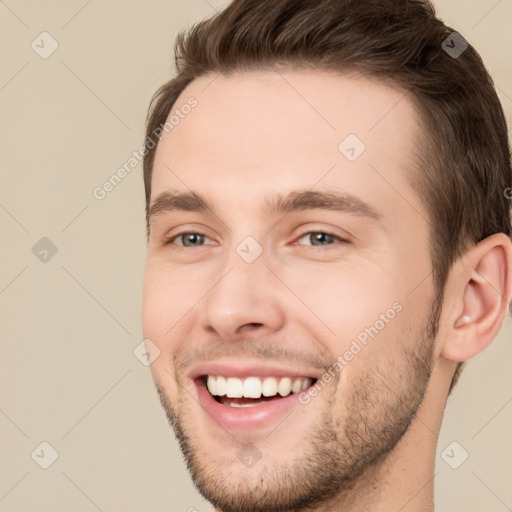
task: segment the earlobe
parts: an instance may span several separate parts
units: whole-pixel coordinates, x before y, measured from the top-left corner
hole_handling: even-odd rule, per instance
[[[512,293],[512,245],[510,240],[503,232],[487,238],[469,250],[464,257],[455,264],[451,289],[452,315],[447,320],[447,332],[440,355],[447,359],[460,362],[468,360],[486,348],[494,339],[501,327],[509,308],[509,304]]]

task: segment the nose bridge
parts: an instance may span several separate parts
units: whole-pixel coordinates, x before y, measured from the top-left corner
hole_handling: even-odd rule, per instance
[[[262,246],[252,237],[245,237],[238,245],[234,245],[222,259],[222,263],[218,268],[218,276],[205,298],[201,313],[203,327],[212,328],[223,338],[228,339],[235,337],[239,332],[240,328],[248,324],[259,324],[272,331],[278,330],[284,321],[284,313],[279,303],[279,296],[276,292],[272,275],[267,266],[267,258]]]

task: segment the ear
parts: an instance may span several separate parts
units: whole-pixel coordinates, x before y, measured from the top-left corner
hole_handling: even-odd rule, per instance
[[[440,355],[446,359],[459,362],[467,360],[484,350],[493,340],[499,331],[508,312],[512,296],[512,244],[510,239],[505,233],[497,233],[485,239],[471,248],[464,256],[455,262],[450,273],[449,297],[450,305],[448,316],[444,319],[445,334]]]

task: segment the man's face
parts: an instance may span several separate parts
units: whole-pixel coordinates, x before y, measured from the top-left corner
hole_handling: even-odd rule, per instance
[[[411,422],[426,390],[433,360],[435,321],[427,213],[405,177],[417,171],[413,153],[421,138],[415,112],[405,93],[363,78],[296,70],[281,74],[263,71],[198,79],[190,84],[177,101],[173,111],[194,97],[198,105],[160,140],[154,165],[151,202],[165,192],[196,193],[209,203],[202,212],[181,200],[181,208],[160,211],[151,218],[143,303],[143,335],[158,347],[161,355],[150,365],[160,398],[180,442],[196,484],[210,501],[224,511],[296,509],[339,493],[392,450]],[[347,197],[339,208],[320,207],[316,202],[323,192]],[[281,203],[304,192],[303,201],[286,210],[270,208],[269,203]],[[213,393],[233,395],[213,396],[205,385],[209,375]],[[316,381],[316,391],[301,389]]]

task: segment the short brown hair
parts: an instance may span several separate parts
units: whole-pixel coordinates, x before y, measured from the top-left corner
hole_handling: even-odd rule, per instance
[[[236,71],[273,69],[279,67],[320,69],[337,72],[356,71],[365,76],[380,78],[408,93],[418,112],[426,141],[416,149],[419,169],[411,175],[410,181],[428,211],[430,225],[430,248],[435,286],[441,301],[449,271],[454,261],[472,245],[495,233],[502,232],[511,237],[510,205],[506,192],[512,185],[512,174],[506,121],[491,78],[478,54],[471,44],[457,57],[445,50],[454,45],[454,31],[437,18],[432,4],[425,0],[234,0],[226,9],[178,34],[175,47],[175,58],[178,74],[159,89],[153,98],[148,114],[145,153],[143,165],[146,200],[146,219],[150,203],[152,170],[156,146],[148,143],[157,128],[164,124],[177,98],[189,83],[199,77],[213,73],[229,74]],[[456,382],[462,368],[460,362],[453,378],[450,391]],[[459,44],[465,41],[456,35]]]

